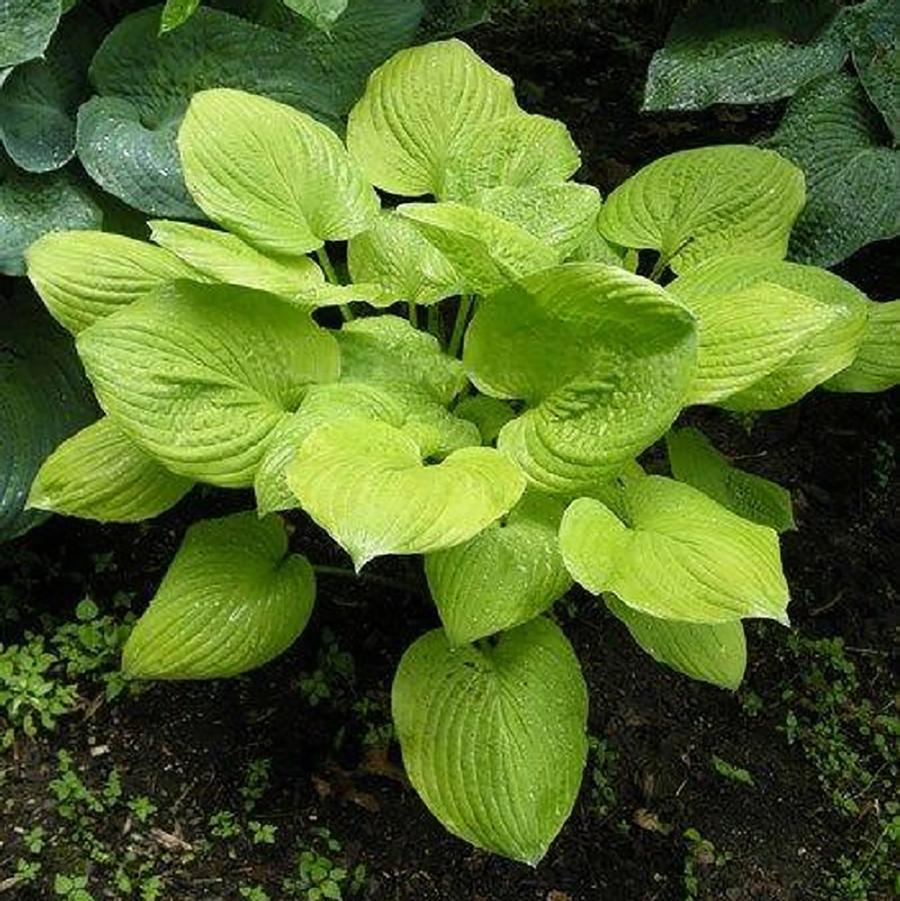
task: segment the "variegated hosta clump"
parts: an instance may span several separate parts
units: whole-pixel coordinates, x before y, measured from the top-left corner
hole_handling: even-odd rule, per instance
[[[96,232],[57,233],[39,240],[27,253],[31,279],[51,313],[72,332],[105,416],[62,445],[44,464],[31,491],[32,506],[99,520],[131,521],[156,516],[198,483],[256,489],[259,511],[194,525],[125,650],[124,669],[137,678],[209,678],[242,672],[281,653],[305,627],[314,600],[313,566],[289,551],[279,511],[302,508],[348,552],[358,570],[382,554],[421,554],[442,627],[423,636],[404,654],[394,682],[393,713],[410,781],[445,827],[478,847],[537,864],[573,808],[585,759],[586,688],[571,646],[547,612],[575,581],[600,597],[653,658],[695,678],[734,690],[745,667],[744,618],[788,619],[777,532],[793,526],[789,495],[774,484],[737,470],[695,430],[671,428],[684,407],[708,403],[739,411],[781,408],[820,385],[839,390],[879,390],[898,382],[898,304],[875,304],[834,274],[784,261],[790,228],[805,200],[802,173],[776,153],[748,146],[719,146],[672,154],[639,171],[603,202],[595,188],[572,181],[580,156],[563,124],[521,110],[510,82],[456,40],[401,51],[374,73],[347,123],[346,142],[315,119],[279,103],[232,89],[195,94],[177,138],[187,187],[215,227],[168,221],[151,222],[153,244]],[[672,476],[644,474],[638,456],[665,435]],[[340,329],[324,328],[311,314],[338,305],[346,319]],[[346,241],[347,272],[337,276],[324,247]],[[656,251],[652,279],[635,274],[641,251]],[[378,192],[411,200],[388,208]],[[418,326],[419,307],[427,307],[428,332]]]

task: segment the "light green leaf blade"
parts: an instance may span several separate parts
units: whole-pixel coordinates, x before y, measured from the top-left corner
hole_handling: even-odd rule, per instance
[[[408,776],[424,803],[450,832],[481,848],[533,865],[542,859],[574,807],[586,757],[587,692],[575,653],[558,627],[546,619],[537,619],[501,636],[495,646],[470,646],[453,650],[440,630],[429,632],[408,648],[401,661],[392,688],[392,713]]]
[[[452,157],[454,145],[467,132],[518,111],[511,81],[487,65],[463,42],[452,39],[403,50],[397,53],[370,76],[365,93],[350,113],[347,134],[348,147],[371,182],[379,188],[401,196],[442,195],[448,160]]]
[[[683,273],[709,257],[738,252],[782,259],[786,252],[791,228],[805,201],[803,172],[773,151],[742,145],[723,145],[676,152],[656,160],[622,183],[608,197],[599,215],[600,230],[608,240],[626,247],[657,249],[676,273]]]
[[[693,376],[696,340],[693,316],[652,282],[619,268],[595,263],[563,264],[533,275],[490,298],[476,313],[465,340],[464,363],[478,389],[497,398],[525,400],[526,412],[502,427],[498,446],[517,462],[531,483],[542,490],[570,495],[619,473],[634,457],[664,434],[680,410]]]
[[[425,465],[419,444],[400,430],[384,423],[355,418],[320,427],[307,437],[287,470],[288,483],[309,515],[350,554],[358,571],[372,558],[386,554],[415,554],[439,550],[467,541],[513,507],[524,490],[524,478],[504,456],[492,448],[468,447],[454,452],[437,465]]]
[[[51,314],[72,333],[76,334],[100,319],[126,306],[156,288],[177,279],[202,279],[202,275],[167,251],[145,242],[106,232],[85,230],[55,232],[45,235],[27,249],[26,258],[29,278]]]
[[[695,111],[716,103],[740,104],[764,103],[790,96],[800,87],[818,76],[837,71],[846,59],[847,48],[840,19],[835,17],[839,5],[833,0],[795,0],[785,3],[772,3],[767,0],[733,0],[724,4],[715,0],[699,0],[676,17],[663,48],[655,53],[649,68],[644,103],[644,110],[678,109]]]
[[[868,314],[863,338],[853,362],[822,385],[828,390],[844,392],[873,392],[887,390],[900,383],[900,301],[875,303],[870,301],[867,306]]]
[[[626,483],[629,525],[624,524],[601,502],[584,497],[572,502],[563,517],[559,546],[572,577],[592,593],[612,592],[633,609],[656,617],[695,623],[722,623],[749,617],[773,618],[786,624],[789,595],[781,565],[777,534],[772,529],[746,521],[691,486],[654,475]]]
[[[560,553],[557,534],[566,503],[560,499],[528,491],[509,513],[464,544],[426,555],[425,572],[448,640],[453,647],[466,644],[526,622],[541,614],[571,586],[571,580]]]
[[[454,413],[459,417],[470,421],[476,425],[482,437],[483,442],[489,445],[495,442],[502,428],[506,423],[515,418],[516,414],[512,407],[505,401],[479,394],[464,398],[454,407]]]
[[[161,34],[174,30],[184,24],[197,10],[200,4],[200,0],[167,0],[161,14],[159,30]]]
[[[513,114],[464,131],[452,145],[451,155],[446,162],[441,198],[464,201],[485,189],[501,186],[520,188],[564,182],[578,170],[581,162],[580,153],[564,124],[556,120],[517,111]]]
[[[274,296],[244,288],[179,282],[155,291],[79,333],[78,350],[103,408],[132,440],[171,471],[196,480],[227,487],[250,486],[270,433],[284,416],[298,407],[309,383],[335,380],[339,373],[339,351],[333,338],[302,313]]]
[[[173,506],[189,491],[193,484],[190,480],[169,472],[130,440],[108,417],[104,417],[63,442],[44,462],[31,487],[28,504],[32,508],[104,522],[134,522],[154,517]]]
[[[90,389],[69,337],[53,321],[30,292],[15,290],[11,296],[0,298],[0,429],[0,542],[16,537],[46,518],[46,514],[24,508],[30,486],[43,461],[60,443],[96,417],[96,409]]]
[[[325,240],[345,240],[369,227],[379,210],[378,198],[348,155],[340,139],[330,129],[303,113],[266,98],[230,89],[214,89],[195,93],[178,133],[178,146],[186,183],[193,199],[213,220],[262,251],[283,256],[299,256],[323,246]]]
[[[397,212],[411,221],[427,240],[449,261],[461,278],[465,292],[488,295],[528,274],[553,266],[561,261],[562,253],[520,227],[486,211],[449,201],[438,203],[407,203],[398,207]]]
[[[790,494],[785,488],[764,478],[733,467],[726,457],[718,452],[702,433],[692,428],[683,428],[669,432],[666,439],[670,467],[675,478],[692,486],[743,518],[781,532],[795,528]]]
[[[740,686],[746,667],[746,643],[743,625],[739,620],[715,624],[689,623],[657,618],[634,609],[608,593],[604,598],[608,609],[625,624],[636,643],[656,661],[692,678],[734,691]]]
[[[846,73],[838,73],[817,80],[804,88],[792,99],[770,145],[803,169],[806,177],[808,199],[791,235],[790,256],[801,262],[830,267],[870,242],[890,238],[900,233],[900,206],[895,202],[900,190],[900,152],[883,144],[883,125],[877,112],[872,108],[858,79]]]
[[[347,257],[350,274],[354,282],[376,283],[384,290],[378,305],[388,305],[400,299],[417,304],[429,304],[462,293],[462,281],[451,264],[420,232],[414,225],[393,211],[386,211],[375,220],[369,229],[352,237],[348,244]]]
[[[3,0],[0,10],[0,68],[13,67],[42,55],[58,25],[62,10],[60,0]]]
[[[138,621],[123,650],[122,668],[127,676],[144,679],[209,679],[233,676],[262,665],[285,651],[304,629],[311,613],[316,593],[313,569],[304,557],[290,553],[283,523],[275,516],[260,521],[253,511],[198,523],[191,527],[147,611]]]
[[[318,28],[325,31],[329,31],[331,26],[338,20],[347,8],[349,0],[283,0],[286,6],[310,21]]]
[[[278,257],[262,254],[236,236],[226,232],[187,223],[163,220],[151,220],[149,224],[153,241],[210,279],[265,291],[289,298],[324,284],[324,275],[316,263],[306,256]]]

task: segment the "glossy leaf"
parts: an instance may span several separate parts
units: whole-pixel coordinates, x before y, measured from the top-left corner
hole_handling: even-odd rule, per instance
[[[887,390],[900,383],[900,301],[876,303],[870,301],[867,305],[867,316],[865,330],[862,341],[852,363],[825,383],[823,387],[833,391],[850,392],[871,392]]]

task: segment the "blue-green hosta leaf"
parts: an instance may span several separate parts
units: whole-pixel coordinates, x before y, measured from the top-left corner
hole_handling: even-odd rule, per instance
[[[472,204],[520,227],[559,251],[565,258],[574,252],[583,241],[596,221],[601,205],[599,192],[591,186],[572,183],[560,183],[519,188],[502,186],[485,190],[470,198]]]
[[[26,253],[28,275],[51,314],[72,333],[76,334],[96,321],[133,302],[155,288],[177,279],[202,279],[201,274],[166,250],[145,242],[111,233],[87,230],[53,232],[44,236],[30,246]]]
[[[187,187],[196,203],[210,218],[264,252],[285,256],[299,256],[323,246],[326,240],[345,240],[369,227],[378,213],[379,200],[335,133],[308,115],[273,100],[230,89],[215,89],[195,93],[178,133],[178,146]]]
[[[448,161],[453,155],[454,146],[466,132],[518,111],[511,80],[488,66],[463,42],[453,39],[400,51],[373,73],[363,96],[350,113],[347,134],[348,147],[372,183],[386,191],[403,196],[442,195]]]
[[[682,151],[659,158],[622,183],[607,199],[600,213],[599,226],[606,239],[627,247],[657,249],[674,272],[683,273],[709,257],[732,253],[761,254],[777,260],[784,258],[793,223],[804,204],[804,177],[798,168],[775,152],[745,145],[723,145]]]
[[[342,379],[386,385],[400,384],[417,387],[428,392],[441,404],[449,404],[467,383],[464,367],[460,361],[443,352],[435,336],[415,329],[407,320],[389,314],[377,317],[360,318],[344,324],[336,336],[341,352]]]
[[[127,676],[145,679],[205,679],[230,677],[262,665],[285,651],[302,632],[310,616],[315,598],[315,573],[305,557],[288,553],[288,542],[283,524],[277,516],[259,520],[253,511],[217,519],[204,521],[191,527],[145,614],[139,619],[123,650],[122,667]]]
[[[724,4],[717,0],[699,0],[676,17],[663,48],[655,53],[649,68],[644,103],[645,110],[678,109],[700,109],[715,103],[764,103],[792,95],[799,87],[818,76],[838,70],[846,57],[847,50],[840,19],[836,17],[839,5],[835,0],[793,0],[784,3],[767,0],[732,0]]]
[[[310,21],[321,30],[328,31],[347,9],[348,0],[282,0],[287,7]]]
[[[454,414],[459,417],[470,421],[476,425],[482,437],[483,443],[490,445],[496,441],[502,428],[506,423],[515,418],[516,414],[509,403],[486,395],[477,394],[473,396],[463,398],[454,408]]]
[[[59,22],[62,10],[60,0],[4,0],[0,5],[0,68],[13,67],[42,55],[48,45]]]
[[[758,370],[761,377],[721,400],[722,405],[737,410],[775,409],[793,403],[809,391],[851,363],[863,338],[868,301],[863,293],[834,274],[815,267],[751,257],[727,256],[707,262],[669,284],[666,289],[697,314],[700,321],[701,348],[703,344],[703,318],[705,310],[714,310],[713,326],[726,335],[742,328],[740,316],[726,326],[728,314],[725,308],[732,301],[737,305],[749,299],[757,306],[760,317],[765,315],[765,298],[771,284],[771,306],[764,330],[747,323],[760,347],[758,359],[754,361],[733,343],[723,342],[721,359],[716,360],[713,352],[706,361],[710,380],[698,386],[698,395],[714,396],[717,389],[728,386],[729,373],[744,377]],[[790,346],[793,324],[784,330],[789,306],[798,306],[798,293],[827,308],[821,315],[823,327],[811,331],[793,354],[766,374],[762,373],[778,355]],[[779,345],[785,336],[789,340],[779,351]],[[724,357],[733,353],[731,365]],[[782,294],[786,288],[792,295]]]
[[[401,430],[384,423],[356,418],[321,426],[306,438],[286,472],[288,483],[309,515],[350,554],[358,571],[372,558],[386,554],[416,554],[439,550],[465,542],[514,507],[524,489],[524,479],[508,459],[493,448],[469,447],[453,452],[438,464],[425,465],[421,446]]]
[[[151,518],[167,510],[180,500],[192,487],[192,481],[168,471],[131,441],[109,417],[104,417],[65,441],[44,461],[32,484],[28,500],[29,507],[72,516],[102,521],[133,522]]]
[[[715,624],[682,622],[654,617],[628,606],[608,593],[604,598],[608,609],[625,624],[636,643],[656,661],[692,678],[734,691],[740,686],[746,667],[746,644],[743,625],[739,620]]]
[[[764,478],[733,467],[727,458],[718,452],[702,433],[692,428],[683,428],[669,432],[666,439],[670,467],[675,478],[692,486],[743,518],[772,528],[779,533],[795,527],[790,493],[783,487]]]
[[[194,15],[200,4],[200,0],[166,0],[161,14],[159,30],[161,34],[178,28]]]
[[[557,534],[566,503],[562,499],[527,491],[516,506],[505,516],[465,543],[425,556],[425,568],[427,579],[449,642],[455,646],[469,643],[528,621],[541,614],[572,585],[560,552]]]
[[[94,419],[96,412],[89,386],[76,356],[70,339],[53,321],[32,294],[21,291],[0,299],[0,449],[0,542],[24,533],[47,516],[42,512],[23,509],[33,478],[44,460],[62,441]]]
[[[347,255],[349,270],[354,282],[365,282],[379,284],[384,292],[379,304],[388,305],[400,299],[417,304],[429,304],[462,293],[462,281],[451,264],[420,232],[414,225],[393,211],[385,211],[375,220],[369,229],[356,235],[349,241]]]
[[[21,172],[6,163],[0,155],[0,273],[11,275],[23,275],[25,271],[24,253],[31,243],[48,232],[70,229],[91,229],[100,227],[103,216],[100,208],[79,179],[68,170],[36,175]]]
[[[748,617],[765,617],[787,623],[788,590],[781,567],[778,538],[774,530],[742,519],[693,487],[656,475],[627,482],[625,487],[629,521],[627,525],[599,501],[588,498],[576,499],[565,512],[560,532],[560,544],[566,565],[575,580],[593,593],[612,592],[629,606],[650,616],[696,623],[721,623]]]
[[[411,221],[424,236],[452,265],[461,278],[465,292],[488,295],[526,275],[553,266],[562,260],[561,252],[517,225],[486,211],[452,201],[437,203],[407,203],[398,207],[397,212]]]
[[[587,691],[576,656],[559,627],[545,619],[537,619],[500,636],[497,644],[452,648],[441,630],[431,631],[416,641],[402,657],[392,688],[392,713],[408,776],[424,803],[449,831],[479,847],[536,866],[574,808],[586,757]]]
[[[514,459],[534,485],[545,491],[570,494],[615,475],[666,431],[681,408],[693,376],[696,348],[694,317],[655,284],[620,268],[594,263],[563,264],[528,277],[490,298],[476,313],[465,341],[464,362],[472,379],[482,392],[500,398],[524,399],[528,409],[501,429],[498,446]]]
[[[339,373],[339,352],[335,340],[303,313],[272,295],[239,287],[180,282],[160,288],[79,333],[78,349],[103,408],[130,438],[174,473],[225,487],[250,486],[270,433],[287,413],[297,408],[309,383],[335,380]]]
[[[163,220],[149,221],[152,240],[208,278],[216,281],[258,289],[289,298],[324,284],[324,275],[316,263],[306,256],[276,257],[262,254],[236,236],[229,233],[188,223]]]
[[[831,266],[870,242],[890,238],[900,233],[900,206],[895,202],[900,190],[900,152],[885,145],[882,137],[883,125],[876,111],[872,108],[858,79],[844,72],[816,80],[793,97],[770,145],[802,168],[806,177],[808,199],[791,235],[790,256],[802,262]]]
[[[86,70],[102,35],[103,21],[90,8],[81,8],[67,16],[48,47],[44,56],[17,67],[0,87],[0,137],[8,155],[20,167],[33,173],[58,169],[75,155],[75,112],[87,89]]]
[[[474,128],[468,128],[452,143],[452,150],[445,167],[441,195],[443,199],[466,200],[483,190],[499,186],[520,187],[562,183],[576,172],[580,165],[580,153],[564,124],[556,120],[517,111],[501,119],[484,123]]]
[[[863,340],[851,365],[823,384],[826,389],[843,392],[873,392],[886,390],[900,383],[900,301],[875,303],[870,301],[867,305],[868,314]]]

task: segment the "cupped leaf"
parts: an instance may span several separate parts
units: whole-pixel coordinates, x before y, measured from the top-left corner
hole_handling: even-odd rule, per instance
[[[78,349],[103,408],[133,441],[173,472],[211,484],[234,487],[251,485],[269,435],[283,416],[297,408],[309,383],[335,380],[339,372],[339,353],[335,340],[303,313],[272,295],[239,287],[178,282],[157,290],[79,333]]]
[[[403,196],[442,195],[448,162],[452,158],[454,146],[465,133],[518,111],[511,80],[488,66],[463,42],[453,39],[400,51],[371,75],[365,93],[350,113],[347,134],[348,147],[371,182],[381,189]]]
[[[326,240],[345,240],[364,230],[375,220],[379,207],[378,198],[333,131],[306,114],[266,98],[231,89],[216,89],[199,92],[193,97],[178,134],[178,146],[186,183],[193,199],[209,217],[263,252],[285,256],[301,256],[324,245]]]
[[[768,0],[733,0],[725,4],[716,0],[699,0],[676,17],[663,48],[655,53],[649,68],[644,103],[645,110],[678,109],[689,110],[700,109],[715,103],[764,103],[790,96],[800,87],[818,76],[837,71],[848,54],[841,21],[836,15],[839,5],[835,0],[793,0],[787,3],[773,3]]]
[[[527,410],[502,428],[498,446],[512,456],[534,486],[550,492],[572,494],[621,471],[635,456],[664,434],[680,410],[693,376],[696,342],[693,316],[658,286],[621,268],[592,263],[562,265],[533,275],[491,297],[476,313],[465,340],[464,361],[472,379],[482,392],[500,398],[524,399]]]
[[[230,677],[262,665],[285,651],[302,632],[310,616],[315,598],[315,577],[311,566],[303,556],[288,553],[287,537],[281,520],[274,516],[260,521],[252,511],[192,525],[149,607],[137,623],[123,650],[122,667],[127,676],[144,679],[206,679]]]
[[[235,235],[226,232],[182,222],[155,220],[149,222],[152,240],[182,260],[196,271],[213,280],[256,289],[291,298],[324,284],[325,278],[317,264],[306,256],[275,257],[261,253]]]
[[[26,253],[28,276],[52,315],[74,335],[98,320],[126,306],[156,288],[177,279],[202,279],[200,273],[167,251],[144,242],[112,233],[86,230],[55,232],[45,235],[29,247]]]
[[[727,337],[741,330],[745,316],[738,310],[729,324],[727,307],[749,299],[767,319],[769,338],[750,322],[746,326],[759,348],[756,362],[732,342],[724,341],[718,350],[714,342],[705,359],[709,381],[697,385],[698,396],[722,396],[730,378],[736,376],[732,389],[758,370],[761,376],[720,400],[721,405],[738,410],[776,409],[795,402],[803,395],[851,363],[861,343],[865,329],[867,298],[855,287],[834,274],[815,267],[751,257],[729,256],[711,260],[669,284],[666,289],[699,316],[702,348],[704,310],[715,311],[711,327]],[[761,372],[790,347],[795,320],[787,317],[788,306],[800,308],[798,294],[828,309],[817,314],[825,327],[813,328],[793,355],[765,375]],[[772,301],[768,315],[765,309],[767,293]]]
[[[586,756],[587,691],[576,656],[558,626],[545,619],[537,619],[500,636],[496,645],[469,646],[454,650],[440,629],[426,634],[405,651],[392,686],[392,712],[406,770],[414,787],[429,809],[450,832],[479,847],[536,866],[572,811],[579,788]]]
[[[437,203],[411,203],[399,205],[397,212],[411,221],[430,243],[449,261],[461,278],[465,292],[487,295],[526,275],[553,266],[562,260],[561,252],[517,225],[489,212],[452,201]]]
[[[59,22],[62,10],[61,0],[4,0],[0,7],[0,69],[15,66],[42,55],[48,45]]]
[[[0,87],[0,138],[8,155],[19,167],[32,172],[44,172],[59,168],[71,159],[75,152],[75,112],[87,89],[87,68],[102,35],[103,21],[91,9],[84,7],[70,13],[54,36],[43,57],[18,66]]]
[[[464,544],[428,555],[425,559],[426,576],[449,642],[456,647],[524,623],[541,614],[570,588],[571,580],[559,549],[557,533],[565,507],[563,500],[534,492],[527,492],[509,513]]]
[[[387,305],[399,300],[420,304],[429,304],[462,293],[462,281],[451,264],[420,232],[414,225],[393,211],[386,211],[376,218],[369,229],[352,237],[348,243],[347,257],[350,274],[355,282],[377,283],[384,290],[380,304]]]
[[[842,72],[816,80],[793,97],[770,145],[802,168],[806,177],[808,199],[791,235],[790,256],[802,262],[831,266],[870,242],[893,237],[900,232],[900,208],[896,202],[900,189],[900,152],[885,145],[880,117],[870,104],[858,79]]]
[[[740,686],[746,667],[746,643],[743,625],[739,620],[715,624],[682,622],[654,617],[634,609],[608,593],[604,599],[609,610],[625,624],[636,643],[656,661],[692,678],[734,691]]]
[[[492,448],[468,447],[454,452],[436,465],[425,465],[420,445],[398,428],[380,422],[352,419],[320,427],[307,437],[287,470],[287,481],[305,509],[351,556],[358,571],[373,557],[389,554],[415,554],[439,550],[467,541],[512,508],[524,490],[524,479],[508,459]]]
[[[31,487],[28,504],[31,508],[100,521],[133,522],[151,518],[167,510],[180,500],[192,487],[192,481],[168,471],[131,441],[113,421],[105,416],[65,441],[44,461]]]
[[[565,512],[560,531],[560,544],[566,565],[575,580],[593,593],[612,592],[629,606],[650,616],[695,623],[722,623],[749,617],[764,617],[787,623],[788,590],[782,570],[777,534],[771,529],[743,519],[689,485],[657,476],[649,476],[626,483],[627,525],[599,501],[589,498],[576,499]]]
[[[600,213],[599,226],[606,239],[627,247],[656,249],[674,272],[683,273],[709,257],[738,252],[782,259],[786,252],[791,228],[805,201],[803,173],[789,161],[773,151],[745,145],[724,145],[681,151],[657,159],[624,182],[610,194]]]
[[[43,461],[61,442],[95,418],[96,410],[90,389],[69,338],[42,309],[39,300],[30,293],[16,291],[9,297],[0,298],[0,458],[0,541],[16,537],[47,517],[45,513],[24,508],[30,486]]]
[[[200,0],[166,0],[161,15],[159,30],[161,34],[179,27],[194,15],[200,4]]]
[[[780,533],[795,527],[790,493],[784,488],[762,477],[741,470],[733,466],[725,456],[719,453],[702,433],[692,428],[683,428],[668,432],[666,439],[670,467],[675,478],[696,488],[742,518],[771,528]]]
[[[886,390],[900,383],[900,301],[876,303],[870,301],[867,306],[868,313],[864,335],[856,356],[851,364],[825,383],[823,387],[833,391],[848,392],[873,392]]]
[[[0,156],[0,273],[11,275],[23,275],[25,271],[24,253],[30,244],[48,232],[69,229],[86,229],[99,228],[103,218],[101,210],[80,180],[67,169],[38,176],[20,172],[8,164]]]

